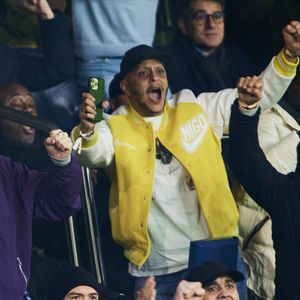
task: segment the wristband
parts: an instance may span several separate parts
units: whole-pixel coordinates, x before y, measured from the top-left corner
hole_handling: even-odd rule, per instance
[[[254,103],[249,105],[242,103],[239,101],[239,105],[242,109],[249,110],[255,109],[257,107],[257,103]]]
[[[298,54],[295,54],[290,51],[290,50],[285,47],[283,49],[283,53],[287,56],[293,58],[297,58],[298,56]]]

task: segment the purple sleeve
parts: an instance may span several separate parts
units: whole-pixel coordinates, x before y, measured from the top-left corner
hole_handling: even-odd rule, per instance
[[[40,218],[47,220],[58,220],[65,219],[72,215],[81,208],[80,192],[82,187],[82,175],[81,168],[75,156],[73,156],[71,161],[67,166],[61,167],[52,165],[49,174],[45,177],[45,182],[38,186],[35,194],[34,217],[39,219]]]
[[[82,175],[80,167],[75,156],[72,156],[72,160],[68,165],[61,167],[53,165],[50,167],[49,172],[41,172],[29,170],[22,165],[17,164],[13,164],[13,175],[15,178],[17,191],[16,191],[21,199],[25,213],[33,214],[33,218],[38,220],[51,221],[62,220],[67,218],[72,215],[81,208],[80,193],[82,186]]]

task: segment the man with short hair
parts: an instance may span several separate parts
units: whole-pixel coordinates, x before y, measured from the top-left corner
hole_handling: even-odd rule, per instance
[[[82,140],[80,159],[84,165],[92,167],[108,167],[111,179],[110,206],[113,239],[123,246],[125,255],[129,260],[129,272],[136,277],[136,290],[140,288],[148,276],[154,275],[156,279],[157,299],[170,299],[174,294],[177,284],[185,275],[188,264],[189,245],[191,240],[237,235],[238,212],[228,184],[225,167],[222,159],[219,139],[227,128],[231,106],[237,96],[237,89],[229,89],[214,93],[202,93],[196,97],[190,90],[184,90],[176,94],[170,99],[166,100],[168,84],[166,69],[171,63],[169,56],[146,45],[139,45],[126,52],[121,64],[121,88],[128,97],[129,104],[121,107],[106,120],[96,124],[90,121],[95,117],[96,109],[93,97],[88,93],[83,93],[83,102],[80,109],[81,125],[73,129],[72,136],[78,146]],[[265,81],[264,99],[261,105],[265,108],[272,105],[280,99],[295,73],[298,59],[287,57],[282,50],[262,74]],[[288,51],[300,51],[300,37],[295,33],[300,33],[300,22],[293,21],[284,28],[283,33]],[[246,110],[252,106],[248,102],[248,95],[255,94],[259,88],[256,78],[248,77],[241,85],[245,93],[239,98]]]
[[[248,57],[239,49],[235,46],[224,44],[224,25],[225,21],[224,4],[224,0],[190,0],[184,2],[178,21],[178,32],[170,44],[161,49],[173,57],[174,61],[169,71],[169,82],[172,93],[175,93],[185,88],[192,90],[197,96],[200,92],[215,92],[225,88],[234,88],[239,77],[254,73]]]

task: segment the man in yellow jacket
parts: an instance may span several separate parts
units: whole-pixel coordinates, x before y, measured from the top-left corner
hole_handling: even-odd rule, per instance
[[[187,267],[188,261],[189,244],[191,240],[229,236],[237,234],[238,210],[231,194],[221,153],[220,139],[227,130],[230,116],[231,105],[237,97],[237,89],[228,89],[215,93],[202,93],[196,97],[190,90],[183,90],[166,100],[168,85],[166,69],[171,62],[168,56],[146,45],[140,45],[127,51],[122,61],[120,74],[121,80],[120,87],[129,99],[129,105],[118,108],[109,118],[96,124],[89,121],[95,117],[96,109],[93,97],[87,93],[83,93],[83,101],[80,111],[81,124],[72,131],[72,138],[82,140],[82,150],[79,158],[84,165],[92,167],[108,167],[111,180],[110,202],[109,206],[113,237],[116,242],[123,246],[125,255],[129,261],[129,272],[138,278],[137,286],[148,276],[153,274],[156,278],[157,299],[171,299],[174,292]],[[285,48],[273,59],[262,75],[264,82],[264,92],[260,106],[264,109],[270,107],[279,100],[295,75],[298,58],[290,54],[300,50],[300,22],[293,21],[283,29]],[[246,112],[250,108],[247,97],[258,90],[251,77],[245,79],[245,92],[241,100]]]

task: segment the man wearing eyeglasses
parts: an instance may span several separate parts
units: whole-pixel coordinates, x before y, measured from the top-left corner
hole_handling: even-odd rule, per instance
[[[235,87],[238,77],[254,73],[247,56],[237,48],[233,46],[224,45],[224,4],[223,0],[189,0],[183,9],[178,21],[178,32],[171,44],[161,49],[174,57],[174,63],[169,73],[169,85],[173,94],[185,88],[191,89],[197,95],[201,92],[215,92],[225,88],[231,88]]]

